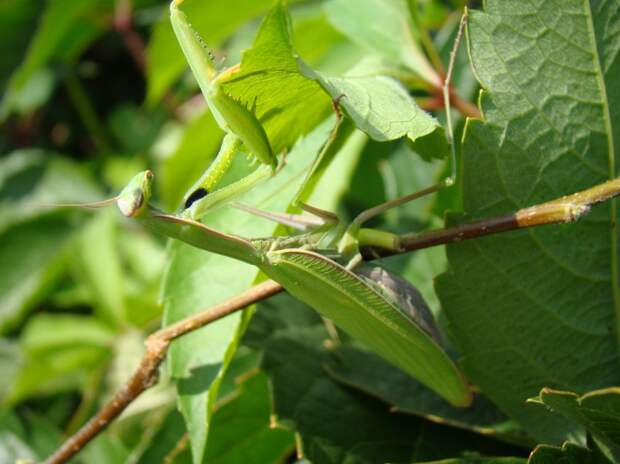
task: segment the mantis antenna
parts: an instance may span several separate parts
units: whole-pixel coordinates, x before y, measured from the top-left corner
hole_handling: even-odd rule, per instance
[[[116,196],[111,198],[99,201],[86,203],[70,203],[48,204],[41,204],[40,206],[44,208],[75,208],[96,209],[103,208],[111,205],[117,202],[120,196]]]

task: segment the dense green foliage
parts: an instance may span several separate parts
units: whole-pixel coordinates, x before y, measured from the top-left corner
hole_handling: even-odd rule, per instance
[[[330,324],[289,294],[280,294],[174,341],[157,385],[138,398],[119,419],[87,445],[74,462],[101,463],[374,462],[515,464],[620,462],[619,339],[620,298],[618,260],[617,204],[613,201],[596,207],[580,223],[520,231],[404,254],[376,262],[417,286],[434,316],[446,350],[475,389],[473,405],[456,408]],[[94,201],[115,195],[136,172],[148,168],[155,173],[155,203],[166,211],[177,211],[185,194],[210,163],[224,134],[207,108],[174,35],[164,0],[5,0],[0,3],[0,90],[0,418],[0,463],[44,459],[101,407],[129,376],[142,356],[145,337],[158,329],[242,292],[265,278],[255,267],[148,233],[113,208],[87,211],[51,205]],[[336,123],[331,100],[337,100],[346,119],[330,153],[304,197],[309,204],[336,212],[345,221],[379,203],[426,187],[447,176],[449,150],[441,88],[465,0],[186,0],[179,6],[210,47],[219,70],[239,63],[239,70],[220,87],[259,118],[275,154],[286,153],[286,169],[246,193],[240,201],[274,212],[294,211],[291,202]],[[385,213],[370,225],[397,233],[420,232],[509,212],[580,190],[615,177],[620,143],[620,6],[616,0],[559,1],[488,0],[470,11],[465,40],[456,56],[452,90],[459,178],[456,186]],[[203,219],[212,228],[247,238],[289,234],[285,227],[225,205]],[[254,168],[245,156],[238,156],[222,182],[231,183]]]

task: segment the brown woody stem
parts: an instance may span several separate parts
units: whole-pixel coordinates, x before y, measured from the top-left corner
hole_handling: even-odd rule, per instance
[[[228,300],[158,331],[147,338],[146,343],[146,352],[134,374],[122,388],[102,408],[98,413],[60,447],[46,462],[50,464],[57,464],[64,463],[76,454],[91,440],[102,431],[138,396],[157,382],[158,368],[164,359],[171,341],[179,337],[271,296],[282,291],[282,287],[276,282],[268,280]]]
[[[247,290],[239,295],[160,330],[149,336],[146,342],[146,352],[135,373],[120,391],[88,422],[75,434],[71,437],[47,460],[47,464],[58,464],[66,462],[112,422],[134,399],[157,382],[158,368],[165,356],[171,341],[175,339],[255,303],[262,301],[282,291],[282,286],[272,280],[268,280]],[[620,177],[586,190],[538,205],[522,209],[514,213],[426,233],[404,235],[400,237],[400,248],[397,252],[392,251],[373,249],[364,250],[366,256],[371,259],[474,238],[501,232],[548,224],[567,223],[575,221],[588,212],[591,206],[620,195]]]
[[[586,190],[514,212],[506,215],[495,217],[453,227],[419,234],[407,234],[400,237],[400,253],[461,241],[507,231],[543,225],[574,222],[587,213],[593,205],[606,201],[620,194],[620,178],[616,178]],[[387,251],[374,250],[374,255],[386,256],[395,253]]]

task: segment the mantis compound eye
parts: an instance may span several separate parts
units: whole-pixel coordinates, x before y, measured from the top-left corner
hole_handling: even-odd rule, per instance
[[[136,215],[140,210],[144,203],[144,192],[140,189],[135,189],[127,194],[120,197],[117,202],[118,207],[122,214],[127,217],[132,217]]]
[[[196,189],[186,200],[184,205],[185,209],[191,207],[193,203],[207,196],[208,192],[206,188],[201,187],[201,188]]]
[[[117,205],[122,214],[127,217],[133,217],[139,214],[144,208],[150,197],[151,187],[151,183],[153,176],[152,171],[143,171],[135,176],[123,190],[120,194],[117,200]]]

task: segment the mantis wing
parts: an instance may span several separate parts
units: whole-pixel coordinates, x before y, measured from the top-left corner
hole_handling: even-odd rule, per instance
[[[260,266],[270,277],[282,284],[287,291],[316,310],[352,336],[360,340],[382,357],[414,377],[455,406],[468,406],[471,402],[471,393],[464,378],[452,361],[429,334],[412,319],[399,309],[394,300],[339,264],[314,252],[295,249],[287,249],[267,253],[268,263]]]
[[[367,264],[363,264],[355,269],[355,274],[364,279],[366,283],[373,287],[387,298],[392,300],[400,311],[417,325],[431,336],[438,344],[442,345],[441,336],[436,326],[431,312],[421,293],[410,283],[401,277],[390,272],[379,266],[372,266]]]

